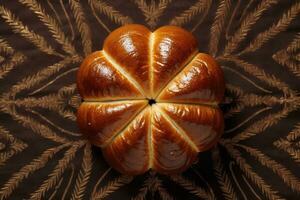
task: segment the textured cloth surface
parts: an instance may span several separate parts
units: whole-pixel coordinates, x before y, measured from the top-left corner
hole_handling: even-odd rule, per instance
[[[132,0],[124,1],[92,0],[85,1],[73,0],[48,0],[42,1],[30,0],[8,1],[0,1],[0,199],[180,199],[300,199],[300,193],[300,71],[300,0],[193,0],[188,1],[174,0]],[[75,83],[78,67],[85,56],[94,51],[102,49],[103,41],[112,30],[126,23],[135,23],[144,24],[152,30],[167,24],[181,26],[192,32],[198,39],[200,52],[208,53],[217,59],[225,74],[226,82],[226,98],[222,107],[225,118],[225,132],[218,145],[211,150],[200,154],[198,161],[185,173],[175,176],[165,176],[150,172],[142,176],[132,177],[121,175],[109,167],[103,159],[100,149],[89,145],[80,135],[76,123],[76,111],[81,102]]]

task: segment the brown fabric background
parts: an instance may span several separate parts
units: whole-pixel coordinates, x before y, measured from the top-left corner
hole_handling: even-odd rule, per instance
[[[0,1],[0,199],[187,199],[300,199],[300,93],[300,0],[192,0],[188,1],[174,0],[130,0],[124,1],[90,0],[86,1],[72,0],[47,0],[43,1],[29,0]],[[123,24],[132,23],[144,24],[153,30],[163,25],[170,24],[181,26],[193,32],[199,41],[199,50],[215,56],[224,71],[227,84],[226,101],[222,108],[225,114],[226,130],[219,144],[213,150],[199,154],[199,161],[186,172],[181,175],[169,177],[151,172],[142,176],[134,177],[122,176],[108,166],[103,159],[99,148],[92,147],[80,137],[76,124],[76,110],[81,100],[76,90],[75,77],[79,65],[86,54],[102,48],[104,38],[113,30]]]

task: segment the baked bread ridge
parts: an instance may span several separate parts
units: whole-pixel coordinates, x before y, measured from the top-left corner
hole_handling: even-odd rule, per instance
[[[216,144],[223,131],[224,125],[222,113],[218,106],[224,95],[225,85],[222,70],[211,56],[202,53],[198,53],[196,40],[192,34],[179,27],[171,26],[164,26],[151,33],[147,28],[141,25],[133,24],[118,28],[109,35],[104,43],[102,51],[97,51],[88,56],[81,65],[77,75],[78,90],[84,101],[78,109],[77,119],[80,130],[94,145],[102,147],[103,156],[111,166],[121,173],[134,175],[141,174],[151,169],[166,174],[182,173],[196,160],[198,152],[205,151]],[[155,99],[156,103],[152,105],[147,104],[149,99]]]

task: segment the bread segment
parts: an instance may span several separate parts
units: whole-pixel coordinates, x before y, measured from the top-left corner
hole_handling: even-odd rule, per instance
[[[111,139],[123,129],[126,125],[130,123],[141,110],[147,105],[147,101],[120,101],[118,102],[112,102],[102,103],[94,102],[96,103],[86,102],[82,103],[79,108],[77,114],[77,121],[80,129],[83,134],[94,144],[98,146],[103,146],[109,143]]]
[[[162,88],[166,86],[166,85],[191,59],[195,55],[197,51],[197,42],[194,36],[190,33],[181,28],[173,26],[165,26],[156,30],[153,34],[153,44],[152,51],[151,55],[153,56],[152,61],[152,66],[153,78],[152,85],[154,97],[159,93]]]
[[[179,173],[184,171],[195,161],[197,156],[197,152],[185,138],[179,132],[163,115],[158,109],[152,109],[152,116],[153,114],[152,123],[152,136],[153,156],[153,160],[152,169],[153,169],[161,173],[168,174]]]
[[[132,175],[135,175],[144,173],[148,170],[149,164],[149,145],[147,135],[150,125],[149,123],[150,115],[149,107],[142,112],[134,119],[130,123],[125,129],[114,138],[112,142],[103,149],[103,154],[109,164],[120,172]]]
[[[87,57],[83,62],[78,72],[77,79],[77,85],[80,95],[86,100],[96,99],[99,101],[109,100],[132,99],[139,99],[144,97],[139,90],[132,83],[105,58],[102,51],[97,51]]]
[[[129,75],[133,79],[141,86],[145,92],[145,94],[149,94],[150,90],[149,77],[149,45],[148,45],[151,32],[145,27],[141,25],[134,24],[130,24],[125,27],[121,27],[115,30],[108,36],[104,42],[103,49],[108,55],[114,59],[116,63],[122,67]]]
[[[220,68],[213,58],[207,54],[199,53],[172,81],[165,87],[157,99],[160,101],[172,102],[195,103],[199,103],[210,104],[215,105],[221,102],[223,98],[225,89],[225,84],[222,70]]]
[[[204,151],[210,148],[215,145],[223,132],[224,126],[224,122],[222,113],[220,109],[206,106],[196,105],[181,104],[163,103],[159,103],[158,105],[171,119],[175,121],[178,126],[183,130],[190,140],[194,142],[197,147],[199,151]]]

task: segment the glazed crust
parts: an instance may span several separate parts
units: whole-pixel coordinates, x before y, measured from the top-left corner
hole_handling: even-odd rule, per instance
[[[153,33],[152,40],[153,45],[152,50],[152,65],[153,79],[151,82],[152,84],[153,96],[156,97],[158,93],[192,58],[196,54],[197,50],[197,42],[194,36],[190,33],[181,28],[173,26],[165,26],[158,29]]]
[[[161,173],[168,174],[182,173],[196,160],[198,152],[207,150],[216,144],[224,129],[223,115],[217,104],[223,100],[225,86],[223,72],[213,58],[207,54],[197,53],[197,42],[192,34],[178,27],[170,26],[162,27],[151,33],[146,27],[139,25],[126,25],[112,32],[105,40],[103,50],[95,52],[87,57],[81,65],[77,75],[77,83],[78,89],[84,101],[78,109],[77,120],[80,130],[94,145],[102,147],[103,154],[108,163],[115,169],[124,174],[139,175],[151,169]],[[156,99],[156,104],[151,106],[147,103],[149,98]]]
[[[221,110],[218,108],[210,107],[201,105],[181,104],[166,103],[162,103],[157,105],[161,107],[161,109],[167,113],[169,117],[173,119],[183,131],[193,142],[197,147],[199,151],[204,151],[210,148],[214,145],[221,135],[224,125],[223,116]]]
[[[182,132],[165,116],[157,109],[153,109],[152,126],[152,140],[153,152],[152,169],[167,174],[180,173],[184,171],[196,160],[197,154],[197,149],[193,148],[191,144],[186,139],[182,134]]]
[[[158,98],[158,99],[162,101],[173,102],[181,102],[198,103],[200,102],[210,104],[215,104],[220,103],[223,99],[225,88],[225,83],[223,73],[222,71],[214,59],[210,56],[202,53],[198,53],[190,63],[185,67],[183,71],[174,78],[163,90]]]
[[[143,97],[136,87],[119,71],[112,65],[104,55],[102,51],[97,51],[88,56],[83,62],[78,72],[77,79],[77,85],[80,95],[86,100],[109,100],[132,99],[137,99]]]
[[[128,73],[132,77],[140,84],[140,86],[144,89],[145,93],[149,93],[149,40],[151,32],[144,26],[140,25],[132,24],[134,25],[128,25],[115,30],[106,38],[104,42],[103,49],[110,57],[114,59],[116,63],[124,68]]]
[[[143,111],[123,129],[111,143],[111,144],[103,148],[103,154],[109,164],[120,172],[124,174],[137,175],[146,172],[148,168],[150,160],[149,157],[149,150],[147,134],[145,134],[149,131],[150,121],[150,113],[148,108]]]
[[[112,138],[126,126],[126,124],[130,123],[141,110],[147,105],[147,101],[121,101],[119,102],[109,102],[105,103],[87,102],[82,103],[79,108],[77,114],[77,121],[80,129],[90,141],[94,144],[98,146],[102,146],[109,142]]]

